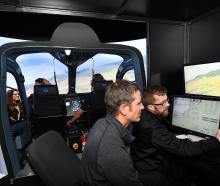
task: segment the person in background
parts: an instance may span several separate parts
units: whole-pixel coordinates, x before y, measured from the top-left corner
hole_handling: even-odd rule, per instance
[[[43,85],[51,85],[51,83],[49,82],[50,81],[44,78],[37,78],[36,80],[35,78],[35,82],[34,86]],[[31,113],[32,115],[33,105],[33,94],[30,94],[29,98],[28,96],[28,101],[31,108]]]
[[[21,103],[19,92],[18,90],[12,89],[13,90],[9,90],[7,94],[8,94],[8,112],[9,122],[12,124],[18,121],[23,120],[25,119],[25,115],[24,110]]]
[[[44,78],[37,78],[35,81],[35,85],[49,85],[52,83],[48,82],[50,81]]]
[[[51,83],[49,82],[50,81],[44,78],[37,78],[36,80],[35,78],[35,82],[34,86],[43,85],[51,85]],[[31,121],[32,120],[34,116],[33,113],[34,106],[33,103],[33,93],[29,95],[31,96],[28,97],[28,101],[30,108],[31,114],[30,112],[31,116],[30,119],[31,117]]]
[[[95,73],[91,82],[92,90],[92,92],[89,93],[85,99],[85,100],[82,104],[80,108],[75,112],[74,111],[74,116],[70,119],[67,121],[67,126],[70,127],[72,126],[77,119],[83,115],[83,113],[87,112],[89,109],[91,105],[91,101],[93,92],[93,87],[95,81],[101,81],[105,80],[103,76],[101,74],[97,73],[96,75]]]
[[[165,88],[157,86],[146,88],[143,93],[143,103],[145,107],[142,112],[140,123],[136,124],[134,131],[135,139],[131,146],[131,154],[135,167],[139,174],[140,179],[145,185],[156,186],[185,186],[190,185],[189,177],[184,170],[182,158],[186,157],[190,157],[202,154],[204,154],[209,151],[219,148],[220,134],[220,130],[217,131],[216,137],[205,138],[204,140],[193,142],[187,139],[178,139],[175,134],[169,131],[167,127],[167,123],[165,117],[169,114],[168,110],[170,106],[168,98],[166,92],[167,92]]]
[[[107,112],[107,116],[96,121],[96,122],[89,132],[88,139],[81,159],[83,179],[86,185],[106,186],[110,185],[133,186],[142,185],[137,176],[136,171],[133,166],[132,160],[129,153],[129,146],[133,139],[133,137],[127,128],[131,122],[136,122],[140,120],[140,115],[143,108],[141,101],[141,95],[139,87],[134,83],[124,80],[113,83],[107,87],[105,95],[105,101]]]

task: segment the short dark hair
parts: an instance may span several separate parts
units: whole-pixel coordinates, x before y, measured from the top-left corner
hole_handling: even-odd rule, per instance
[[[43,83],[44,79],[45,78],[38,78],[34,81],[37,83],[41,83],[39,84]]]
[[[37,78],[35,81],[35,85],[50,85],[50,84],[49,80],[48,80],[44,78]]]
[[[94,81],[100,81],[104,80],[104,78],[100,73],[96,73],[95,75],[94,73],[93,80]]]
[[[107,113],[112,115],[115,116],[118,114],[120,105],[125,104],[130,105],[134,99],[133,95],[136,91],[140,91],[140,89],[138,85],[136,83],[130,82],[126,80],[120,80],[122,81],[115,82],[108,86],[105,95],[105,99],[106,109]]]
[[[91,82],[91,86],[94,87],[94,82],[97,81],[101,81],[105,80],[103,76],[99,73],[95,73],[97,74],[94,74]]]
[[[143,98],[142,102],[144,106],[146,106],[150,104],[153,104],[155,102],[154,95],[157,95],[162,96],[167,93],[167,91],[164,87],[160,86],[154,86],[146,88],[143,92]]]

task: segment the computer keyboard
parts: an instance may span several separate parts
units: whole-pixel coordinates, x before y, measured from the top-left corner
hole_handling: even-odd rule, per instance
[[[176,134],[176,138],[181,139],[187,139],[188,138],[186,134],[178,134],[177,136]]]
[[[204,138],[190,134],[179,134],[181,135],[176,135],[176,138],[181,139],[189,139],[191,141],[196,142],[201,140],[204,139]]]
[[[188,134],[186,135],[189,140],[195,142],[199,141],[204,139],[204,138],[190,134]]]

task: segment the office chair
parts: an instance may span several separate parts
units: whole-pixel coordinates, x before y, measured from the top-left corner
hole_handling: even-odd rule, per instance
[[[64,139],[55,131],[52,130],[45,133],[38,138],[27,148],[26,155],[27,160],[33,170],[41,179],[45,185],[50,186],[75,186],[82,185],[81,174],[81,166],[80,161],[76,155],[67,145]]]

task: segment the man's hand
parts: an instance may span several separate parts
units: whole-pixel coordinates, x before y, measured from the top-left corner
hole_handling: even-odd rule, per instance
[[[218,129],[216,135],[216,137],[219,141],[220,143],[220,129]]]
[[[68,122],[67,120],[67,123],[66,123],[68,127],[71,127],[73,123],[71,120],[71,118]]]
[[[70,127],[74,124],[74,122],[85,112],[83,110],[79,108],[74,114],[74,115],[71,119],[67,121],[67,126]]]

